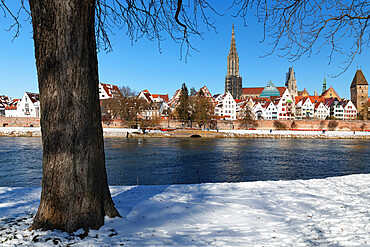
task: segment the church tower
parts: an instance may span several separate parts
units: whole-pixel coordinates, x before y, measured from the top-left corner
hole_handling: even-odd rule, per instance
[[[293,71],[293,67],[290,67],[288,73],[286,73],[286,81],[285,85],[287,88],[293,99],[295,99],[296,96],[298,96],[297,89],[297,81],[295,77],[295,73]]]
[[[326,77],[324,76],[323,87],[322,89],[322,93],[323,95],[326,90]]]
[[[369,85],[362,71],[363,70],[357,70],[350,87],[351,95],[351,100],[356,107],[359,114],[366,107],[368,99],[368,89]]]
[[[234,24],[232,27],[232,35],[231,40],[230,51],[227,58],[227,75],[225,78],[225,93],[230,92],[234,99],[240,99],[242,94],[242,79],[240,75],[239,74],[239,60],[236,48],[235,37],[234,28]]]

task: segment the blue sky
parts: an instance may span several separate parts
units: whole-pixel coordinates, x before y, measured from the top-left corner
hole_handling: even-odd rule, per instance
[[[162,52],[160,53],[156,42],[151,42],[145,39],[141,39],[132,45],[130,41],[123,31],[116,31],[116,35],[112,36],[113,52],[108,53],[102,52],[98,53],[99,67],[99,76],[101,82],[123,86],[128,86],[137,91],[147,89],[152,93],[169,94],[170,97],[185,82],[188,88],[194,87],[199,88],[206,85],[213,94],[224,92],[224,81],[226,73],[226,65],[231,39],[231,25],[235,25],[236,42],[240,63],[240,73],[243,79],[243,87],[263,87],[271,80],[277,86],[283,86],[285,82],[285,74],[290,66],[294,67],[299,91],[305,88],[313,95],[314,89],[321,93],[324,75],[339,74],[344,57],[335,57],[329,66],[326,52],[309,57],[305,56],[293,63],[289,62],[287,58],[282,58],[274,54],[260,59],[270,48],[267,44],[258,42],[262,39],[262,27],[251,18],[248,26],[244,27],[241,19],[230,17],[230,13],[222,17],[218,16],[214,17],[217,33],[201,28],[205,33],[202,39],[195,37],[191,38],[193,46],[197,48],[198,52],[193,51],[187,61],[180,59],[180,46],[168,38],[161,44]],[[25,91],[38,92],[37,79],[31,25],[26,22],[22,23],[21,35],[12,42],[12,32],[5,31],[11,23],[1,17],[0,26],[1,54],[0,59],[0,95],[7,95],[13,98],[20,98]],[[352,65],[347,71],[337,78],[326,77],[328,88],[331,84],[340,96],[350,98],[349,87],[358,66],[362,66],[365,77],[370,78],[370,68],[368,61],[370,54],[369,48],[356,57]]]

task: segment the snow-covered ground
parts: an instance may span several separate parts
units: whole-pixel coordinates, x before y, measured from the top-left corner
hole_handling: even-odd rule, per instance
[[[255,135],[256,137],[261,136],[269,136],[274,137],[272,136],[288,137],[286,138],[293,137],[302,137],[323,138],[370,138],[370,132],[360,131],[325,131],[325,134],[321,131],[303,131],[281,130],[272,130],[270,133],[270,130],[219,130],[219,132],[223,132],[231,135]]]
[[[370,139],[370,132],[360,131],[327,131],[324,133],[321,131],[302,131],[280,130],[272,130],[270,133],[270,130],[219,130],[220,133],[224,133],[229,137],[251,137],[256,138],[260,137],[269,138],[342,138],[357,139],[357,138],[364,139],[362,138]],[[41,137],[41,129],[38,127],[0,127],[0,135],[7,136],[26,136]],[[104,128],[103,131],[105,137],[126,137],[128,133],[141,133],[141,130],[137,129],[115,128]],[[146,133],[157,133],[156,137],[176,136],[174,132],[167,132],[159,130],[147,130]],[[212,130],[209,132],[216,132],[216,130]]]
[[[92,230],[84,240],[76,235],[82,234],[82,230],[72,234],[63,233],[58,231],[28,231],[27,228],[31,222],[31,216],[36,213],[39,201],[40,188],[14,188],[4,187],[0,188],[0,246],[26,245],[45,246],[54,244],[66,246],[219,246],[370,246],[370,174],[360,174],[322,179],[285,181],[275,181],[159,186],[123,186],[111,187],[112,195],[117,207],[123,218],[106,219],[105,225],[99,230]]]

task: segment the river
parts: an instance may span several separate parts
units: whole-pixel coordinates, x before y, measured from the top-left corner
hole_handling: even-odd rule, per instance
[[[370,140],[322,139],[259,139],[237,138],[149,138],[145,139],[133,138],[105,138],[105,144],[106,162],[109,185],[176,184],[259,181],[321,178],[360,173],[370,173]],[[41,186],[42,168],[42,146],[40,138],[14,137],[1,137],[0,142],[0,186]]]

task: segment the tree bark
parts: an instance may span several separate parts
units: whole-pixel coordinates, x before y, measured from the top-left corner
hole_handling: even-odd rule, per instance
[[[69,232],[75,231],[81,228],[86,229],[99,229],[104,223],[104,216],[114,217],[120,215],[115,208],[109,191],[105,166],[105,161],[98,88],[98,66],[94,25],[95,17],[95,0],[29,0],[32,19],[36,62],[40,94],[41,114],[41,123],[43,150],[43,172],[41,202],[33,223],[30,229],[58,229]]]

